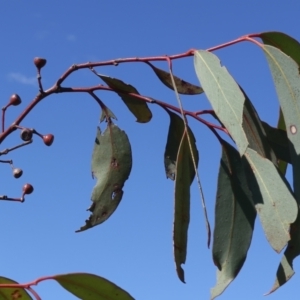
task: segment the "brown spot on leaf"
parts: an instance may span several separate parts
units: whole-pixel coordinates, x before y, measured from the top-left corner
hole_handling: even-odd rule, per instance
[[[118,161],[114,158],[112,158],[111,165],[112,167],[116,169],[117,168],[119,167]]]
[[[12,298],[11,299],[13,300],[22,298],[22,295],[21,295],[19,290],[15,290],[11,295]]]

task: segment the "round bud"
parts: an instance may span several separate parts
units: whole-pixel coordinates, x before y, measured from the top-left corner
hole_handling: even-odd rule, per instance
[[[18,94],[13,94],[10,98],[9,102],[10,104],[11,105],[16,106],[20,104],[21,103],[21,99]]]
[[[28,129],[23,129],[21,132],[20,136],[23,141],[28,141],[32,139],[32,134],[33,136],[32,130]]]
[[[20,178],[21,177],[23,173],[22,169],[18,168],[14,168],[13,171],[13,176],[16,178]]]
[[[43,135],[43,140],[45,144],[45,145],[50,146],[51,146],[54,140],[54,135],[50,134],[46,134],[48,135]]]
[[[23,187],[23,194],[30,194],[32,193],[34,189],[32,185],[28,183],[26,183]]]
[[[47,61],[46,59],[38,57],[35,57],[34,59],[34,63],[38,70],[39,70],[45,66]]]

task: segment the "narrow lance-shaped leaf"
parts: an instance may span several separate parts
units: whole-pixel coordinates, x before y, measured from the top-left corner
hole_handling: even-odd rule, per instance
[[[294,172],[294,191],[300,204],[300,187],[298,183],[300,182],[300,170],[298,170],[297,165],[300,166],[300,87],[299,80],[300,82],[299,67],[295,61],[285,54],[276,48],[268,45],[263,47],[263,49],[267,58],[281,106],[285,121],[287,130],[287,134],[290,141],[291,142],[290,149]]]
[[[219,119],[226,128],[237,145],[240,155],[242,156],[248,146],[248,141],[242,126],[243,112],[244,102],[245,98],[238,85],[229,73],[226,68],[221,66],[220,61],[215,55],[207,51],[199,50],[194,52],[194,62],[196,73],[198,77],[206,95]]]
[[[273,46],[277,48],[287,55],[288,56],[290,56],[300,67],[300,43],[296,40],[288,35],[281,32],[264,32],[258,35],[263,40],[264,44]],[[280,108],[280,114],[277,127],[280,129],[286,130],[286,128],[283,113],[282,115],[282,111]],[[287,168],[287,164],[285,162],[281,161],[279,163],[279,169],[281,170],[282,174],[285,174]]]
[[[187,242],[187,235],[190,217],[190,186],[193,181],[195,174],[193,163],[186,131],[185,131],[182,138],[178,151],[176,162],[175,191],[175,203],[174,226],[173,240],[174,244],[174,253],[176,268],[179,279],[183,282],[185,282],[184,275],[184,271],[180,265],[186,262]],[[193,145],[194,156],[198,165],[198,153],[195,145]]]
[[[215,222],[213,248],[213,257],[215,265],[218,267],[217,276],[217,284],[211,291],[211,299],[213,299],[221,294],[234,279],[238,274],[244,263],[251,242],[256,214],[251,198],[251,193],[248,187],[247,180],[244,170],[242,160],[237,150],[228,143],[224,141],[222,148],[222,156],[219,170],[217,191],[215,213]]]
[[[126,133],[123,131],[116,125],[111,122],[110,121],[102,136],[99,126],[97,129],[97,133],[92,158],[92,174],[97,178],[97,182],[93,190],[91,198],[93,202],[89,209],[92,213],[85,225],[80,228],[77,232],[85,230],[102,223],[109,218],[119,205],[123,195],[123,190],[122,190],[124,183],[128,178],[132,167],[132,158],[131,147]]]
[[[113,283],[102,277],[91,274],[85,273],[72,273],[66,274],[53,276],[53,279],[57,281],[62,287],[80,299],[85,300],[134,300],[134,298],[128,293]]]
[[[178,115],[166,109],[166,110],[170,117],[170,122],[167,140],[164,156],[164,162],[167,178],[170,178],[171,180],[175,180],[176,168],[176,162],[179,146],[181,142],[183,134],[185,130],[184,123],[183,119]],[[196,159],[198,165],[198,154],[196,150],[195,138],[192,132],[188,126],[188,130],[192,143],[193,148],[194,146],[194,153],[197,153]]]
[[[263,228],[269,242],[276,252],[280,252],[290,239],[289,229],[291,224],[296,220],[298,209],[297,204],[292,194],[288,183],[280,174],[278,170],[270,160],[264,158],[255,151],[249,148],[246,151],[245,156],[252,170],[256,180],[256,182],[249,180],[249,182],[256,205],[256,209],[259,214]],[[252,185],[256,183],[256,187]]]
[[[187,82],[183,80],[178,77],[173,75],[173,76],[177,90],[178,93],[181,94],[190,95],[194,95],[203,93],[203,89],[200,87]],[[171,77],[169,73],[154,66],[150,63],[146,62],[152,69],[163,84],[169,88],[173,90],[174,90]]]
[[[289,142],[292,165],[293,165],[293,177],[294,193],[299,205],[300,203],[300,137],[299,133],[300,127],[300,87],[299,82],[300,78],[299,73],[299,65],[291,58],[278,49],[268,45],[263,47],[273,78],[278,96],[285,121]],[[277,278],[271,291],[272,292],[282,285],[292,277],[294,273],[293,266],[293,261],[295,257],[299,256],[300,252],[300,218],[299,215],[291,229],[291,241],[289,242],[277,272]]]
[[[211,231],[207,213],[206,207],[203,190],[202,187],[199,174],[197,168],[197,164],[196,159],[193,153],[193,148],[189,133],[188,128],[187,122],[183,112],[183,106],[179,95],[177,89],[174,77],[172,71],[171,65],[169,65],[169,70],[173,87],[176,97],[179,106],[180,106],[186,132],[187,132],[187,137],[192,159],[194,171],[197,179],[197,183],[199,191],[202,204],[207,232],[207,238],[208,236],[207,243],[209,249],[211,237]]]
[[[0,300],[20,299],[25,300],[33,300],[33,298],[29,295],[25,289],[21,288],[0,288]],[[0,276],[0,284],[18,284],[18,282],[8,278]]]
[[[117,92],[128,108],[137,119],[137,122],[144,123],[148,122],[152,119],[152,114],[149,108],[148,107],[147,103],[137,99],[137,98],[128,94],[129,93],[139,94],[138,92],[132,85],[124,83],[124,82],[118,79],[102,75],[96,73],[108,86]]]

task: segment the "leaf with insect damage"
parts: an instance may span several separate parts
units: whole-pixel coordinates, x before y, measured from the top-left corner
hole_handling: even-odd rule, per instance
[[[132,167],[132,155],[129,140],[125,132],[123,131],[116,125],[111,122],[109,122],[106,129],[102,135],[99,127],[98,127],[92,158],[92,174],[97,178],[97,182],[93,190],[91,198],[93,202],[89,209],[92,213],[85,225],[80,228],[77,232],[89,229],[90,228],[102,223],[108,219],[117,208],[123,196],[123,185],[128,178]]]
[[[13,287],[15,288],[1,288],[0,296],[0,300],[16,299],[29,300],[33,300],[33,299],[27,292],[24,288],[19,288]],[[0,276],[0,284],[18,284],[17,282],[11,279],[4,277]]]

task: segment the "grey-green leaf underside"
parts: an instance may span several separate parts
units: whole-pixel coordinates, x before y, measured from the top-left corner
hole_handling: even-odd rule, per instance
[[[218,118],[226,128],[237,145],[240,155],[242,156],[248,146],[248,141],[242,126],[243,114],[243,110],[245,98],[238,85],[224,66],[221,66],[220,61],[217,56],[207,51],[199,50],[194,52],[194,62],[196,73],[207,97],[211,104]]]
[[[277,92],[285,122],[285,125],[289,142],[290,155],[293,169],[293,177],[294,193],[299,206],[300,202],[300,132],[300,83],[299,66],[298,64],[300,45],[293,42],[294,46],[288,50],[266,45],[262,47],[266,56]],[[287,282],[294,275],[293,264],[293,260],[300,255],[300,218],[299,216],[291,228],[291,239],[288,244],[277,272],[277,277],[273,286],[270,292],[272,292]],[[286,55],[284,52],[288,53],[290,55]]]

